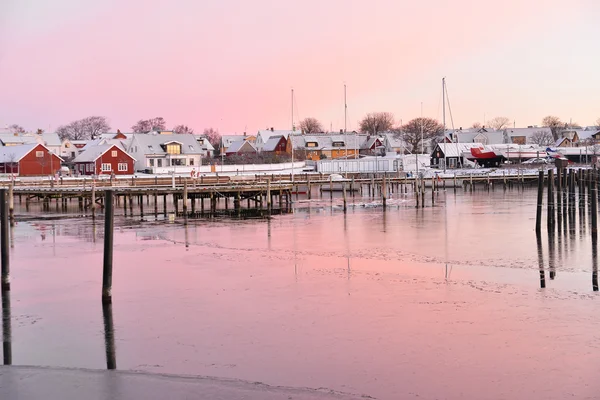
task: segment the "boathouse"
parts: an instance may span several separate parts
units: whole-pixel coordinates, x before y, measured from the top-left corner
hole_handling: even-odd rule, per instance
[[[121,148],[115,144],[104,144],[91,147],[79,155],[73,160],[74,168],[74,172],[83,175],[96,175],[105,174],[126,175],[130,175],[134,173],[134,169],[135,159]]]
[[[15,174],[21,176],[34,176],[53,175],[60,169],[63,159],[55,154],[42,144],[29,144],[0,147],[0,174]]]
[[[431,166],[437,166],[443,169],[445,164],[447,168],[458,168],[465,165],[465,159],[471,155],[471,148],[476,147],[483,147],[477,143],[438,143],[431,154]]]

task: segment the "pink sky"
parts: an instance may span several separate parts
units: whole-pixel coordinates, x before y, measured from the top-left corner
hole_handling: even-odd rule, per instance
[[[212,126],[224,133],[254,132],[265,127],[291,128],[290,89],[295,88],[296,119],[312,116],[321,120],[326,127],[343,128],[343,84],[348,85],[348,129],[356,128],[358,120],[369,111],[389,111],[404,122],[419,115],[422,101],[425,116],[441,119],[441,78],[446,75],[455,127],[467,126],[486,117],[507,116],[519,126],[538,124],[545,115],[552,114],[591,126],[600,115],[600,23],[600,6],[596,0],[479,0],[408,0],[304,0],[300,1],[252,0],[158,1],[0,0],[0,126],[17,122],[29,129],[56,129],[59,125],[90,115],[107,115],[114,130],[127,131],[139,119],[163,115],[170,127],[183,122],[199,131]]]

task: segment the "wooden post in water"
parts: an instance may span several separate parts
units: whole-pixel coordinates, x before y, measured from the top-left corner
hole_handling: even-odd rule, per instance
[[[1,292],[2,308],[2,326],[3,340],[2,338],[3,346],[3,364],[7,366],[12,364],[12,324],[10,298],[10,291],[6,290]]]
[[[386,207],[387,197],[387,189],[385,172],[382,179],[382,188],[381,192],[382,196],[382,201],[383,209],[385,212]]]
[[[271,198],[271,192],[270,179],[267,179],[267,192],[266,196],[267,204],[267,209],[270,211],[272,209]],[[308,184],[309,192],[310,190],[310,184]],[[310,200],[310,196],[309,194],[309,198]]]
[[[102,288],[102,304],[108,304],[112,302],[112,284],[113,262],[113,245],[114,223],[113,196],[113,189],[105,190],[105,220],[104,243],[103,275]]]
[[[186,217],[187,215],[187,206],[188,194],[188,190],[187,179],[184,179],[183,198],[183,212]]]
[[[421,205],[423,209],[425,206],[425,190],[426,192],[425,185],[425,179],[423,176],[421,179]]]
[[[163,194],[163,214],[166,218],[167,214],[167,194]]]
[[[592,178],[590,182],[591,186],[591,230],[592,236],[597,235],[597,201],[598,203],[597,188],[598,188],[596,178],[596,170],[593,170],[591,176]]]
[[[116,354],[115,347],[114,326],[113,319],[112,304],[109,302],[102,305],[103,310],[104,330],[105,348],[107,369],[112,370],[116,369]]]
[[[1,265],[0,288],[0,292],[10,291],[10,283],[9,272],[10,268],[9,247],[9,214],[7,198],[7,189],[0,189],[0,255]]]
[[[470,190],[472,193],[473,189],[473,175],[471,171],[470,176]]]
[[[355,195],[355,179],[353,175],[351,182],[351,187],[350,185],[351,194],[354,199]]]
[[[140,219],[143,220],[144,212],[144,208],[143,195],[141,195],[137,198],[140,200],[138,200],[140,207]]]
[[[329,187],[330,197],[330,201],[333,201],[333,186],[332,177],[330,173],[329,178]]]
[[[154,210],[155,218],[157,218],[158,214],[158,193],[155,189],[153,197],[154,206]]]
[[[347,205],[346,188],[346,182],[344,182],[342,183],[343,201],[343,210],[345,214],[347,211]]]
[[[11,226],[14,225],[15,220],[14,215],[14,179],[10,184],[8,192],[9,212],[9,219]]]
[[[547,201],[548,205],[547,214],[547,228],[549,232],[554,230],[554,221],[555,217],[554,204],[554,173],[553,169],[548,169],[548,188]]]
[[[96,198],[96,189],[95,180],[93,180],[92,183],[91,202],[91,206],[92,218],[95,219]]]
[[[415,190],[414,190],[416,202],[416,207],[418,210],[419,206],[419,198],[420,190],[418,187],[418,181],[415,177],[414,186]]]
[[[540,169],[538,176],[538,189],[537,202],[536,225],[536,232],[538,235],[541,234],[541,230],[542,208],[543,198],[544,176],[544,171]]]
[[[311,186],[310,177],[309,175],[306,175],[307,183],[307,196],[308,200],[311,200],[312,196],[312,190]],[[270,206],[269,209],[271,209]]]

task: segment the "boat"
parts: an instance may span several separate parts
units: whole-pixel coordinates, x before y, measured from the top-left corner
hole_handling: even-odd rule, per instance
[[[501,156],[497,155],[494,151],[488,150],[486,150],[482,151],[482,149],[477,147],[472,147],[470,150],[472,156],[476,159],[493,159]]]

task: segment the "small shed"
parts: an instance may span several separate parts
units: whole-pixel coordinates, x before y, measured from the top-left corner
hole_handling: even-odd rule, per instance
[[[92,146],[83,152],[73,160],[74,168],[75,172],[84,175],[108,174],[123,175],[129,175],[134,173],[134,164],[136,160],[119,146],[115,144],[101,144],[103,145]]]
[[[33,176],[54,175],[60,169],[63,159],[52,152],[42,144],[26,144],[22,145],[6,146],[0,148],[0,173],[16,174],[20,176]]]

